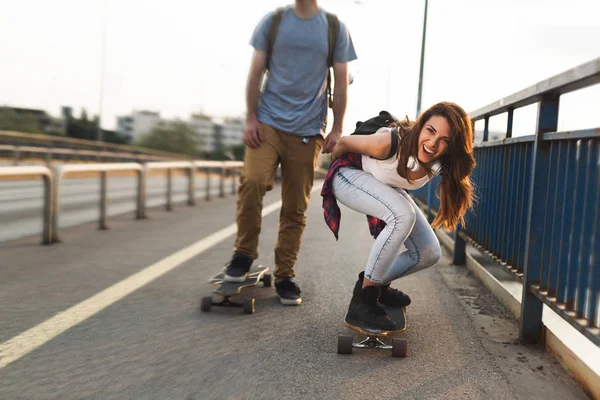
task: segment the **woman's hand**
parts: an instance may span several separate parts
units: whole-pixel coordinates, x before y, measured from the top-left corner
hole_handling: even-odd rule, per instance
[[[345,145],[345,137],[342,137],[337,143],[332,153],[332,162],[346,153],[348,152],[348,151]]]

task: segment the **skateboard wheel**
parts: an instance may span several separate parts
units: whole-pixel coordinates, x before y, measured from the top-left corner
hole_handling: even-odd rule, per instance
[[[273,276],[270,274],[265,274],[262,279],[263,285],[265,287],[271,287],[273,283]]]
[[[249,314],[253,314],[255,311],[254,305],[255,299],[253,298],[249,298],[251,299],[246,299],[244,300],[243,309],[244,313]]]
[[[338,354],[352,354],[353,346],[352,347],[353,341],[353,336],[341,335],[339,336],[338,337],[338,351],[337,349]]]
[[[203,297],[201,300],[201,311],[205,312],[209,312],[211,310],[212,304],[212,297]]]
[[[401,357],[403,358],[407,356],[407,340],[403,338],[393,338],[392,341],[392,356],[395,357]]]

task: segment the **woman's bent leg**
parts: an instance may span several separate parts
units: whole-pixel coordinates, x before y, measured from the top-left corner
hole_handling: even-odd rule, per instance
[[[371,175],[360,170],[341,168],[333,179],[333,190],[337,200],[343,204],[356,211],[379,218],[386,222],[386,227],[380,234],[373,245],[364,274],[360,274],[354,288],[352,299],[345,318],[345,323],[350,326],[372,331],[383,330],[396,330],[395,324],[386,314],[379,302],[382,291],[381,285],[363,287],[363,277],[375,283],[382,283],[383,274],[394,259],[400,247],[410,232],[414,223],[414,211],[408,202],[392,188],[379,182]]]
[[[346,168],[341,168],[333,179],[333,190],[337,200],[348,207],[358,212],[378,218],[385,221],[386,225],[373,244],[365,270],[365,277],[369,280],[376,283],[387,283],[384,277],[387,270],[397,256],[399,250],[411,232],[415,221],[415,210],[409,201],[394,189],[376,180],[372,175],[361,170]]]
[[[439,242],[434,232],[426,218],[414,201],[403,189],[398,191],[406,201],[410,203],[416,215],[414,226],[405,243],[407,249],[399,254],[385,273],[383,278],[383,282],[387,283],[404,276],[420,271],[437,263],[441,257],[441,250]]]

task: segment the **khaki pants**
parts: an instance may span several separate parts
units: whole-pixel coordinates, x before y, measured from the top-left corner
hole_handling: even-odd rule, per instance
[[[302,142],[302,137],[291,135],[275,129],[265,124],[261,124],[263,141],[259,148],[253,149],[246,146],[244,166],[241,174],[237,205],[237,235],[234,251],[249,256],[253,259],[258,258],[257,250],[262,218],[263,198],[266,192],[272,189],[278,164],[281,164],[282,177],[282,206],[280,214],[279,233],[275,251],[275,277],[277,282],[283,278],[295,276],[294,266],[297,259],[303,232],[306,225],[306,212],[314,179],[314,171],[323,142],[322,135],[313,136],[306,144]]]

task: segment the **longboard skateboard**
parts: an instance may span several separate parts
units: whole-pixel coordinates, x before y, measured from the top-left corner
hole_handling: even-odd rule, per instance
[[[217,285],[214,294],[219,296],[223,296],[223,300],[219,302],[214,302],[212,296],[202,297],[200,307],[202,312],[209,312],[213,306],[226,307],[239,307],[243,308],[244,313],[251,314],[255,312],[254,304],[255,298],[246,298],[241,302],[232,299],[233,296],[240,294],[243,288],[255,286],[261,281],[264,287],[271,287],[273,282],[273,278],[271,274],[266,273],[270,268],[260,265],[251,268],[245,281],[241,282],[226,282],[224,277],[225,273],[221,272],[214,277],[210,279],[210,283]]]
[[[387,314],[396,324],[397,329],[393,331],[375,330],[362,329],[348,324],[344,321],[344,325],[367,338],[359,342],[354,342],[353,336],[349,335],[338,335],[338,354],[352,354],[354,348],[376,349],[383,350],[391,350],[393,357],[407,357],[407,339],[403,338],[393,337],[404,333],[407,327],[406,318],[406,307],[396,308],[384,307]],[[387,344],[380,339],[388,339],[391,338],[391,344]]]

